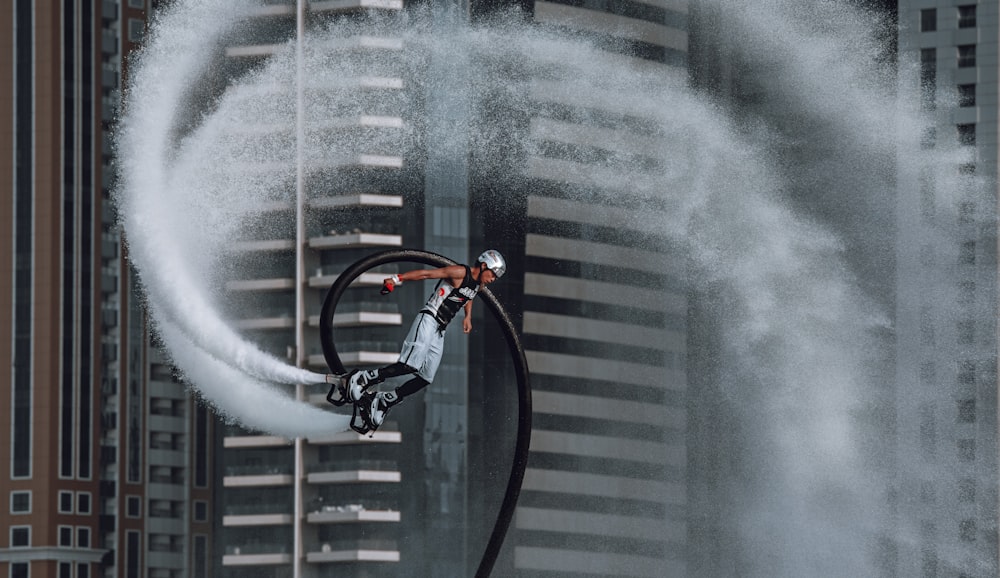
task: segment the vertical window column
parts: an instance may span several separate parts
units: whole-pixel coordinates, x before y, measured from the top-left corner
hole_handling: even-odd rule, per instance
[[[17,478],[31,477],[31,459],[33,442],[31,434],[32,377],[31,366],[32,355],[33,223],[34,214],[33,201],[33,167],[34,75],[33,0],[17,0],[15,7],[16,28],[15,33],[15,128],[16,150],[15,155],[14,230],[15,269],[14,274],[14,324],[12,409],[11,423],[12,477]]]
[[[75,301],[76,275],[76,164],[76,123],[75,60],[76,26],[73,0],[63,0],[63,73],[62,108],[63,120],[62,165],[63,169],[62,188],[63,203],[62,218],[62,307],[61,352],[62,365],[60,395],[60,477],[73,478],[75,428],[74,412],[77,405],[75,386],[77,371],[75,360],[76,322]]]
[[[921,109],[926,111],[929,110],[934,110],[936,99],[936,71],[937,51],[933,48],[929,48],[920,50],[920,79]]]

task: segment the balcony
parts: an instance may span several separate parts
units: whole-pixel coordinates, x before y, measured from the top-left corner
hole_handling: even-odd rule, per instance
[[[278,291],[291,290],[295,288],[294,278],[289,277],[287,278],[253,279],[239,280],[234,280],[226,282],[226,290],[235,292],[242,291],[260,292],[258,291]]]
[[[307,481],[311,484],[366,483],[400,483],[401,477],[397,463],[393,461],[377,460],[353,460],[355,461],[322,463],[312,466],[307,476]]]
[[[186,387],[182,384],[173,381],[155,378],[150,381],[149,388],[150,386],[149,394],[151,397],[172,399],[175,400],[182,400],[186,399],[187,393]]]
[[[359,193],[357,194],[322,197],[313,198],[309,200],[310,207],[316,209],[336,209],[353,208],[378,207],[401,208],[403,205],[403,198],[399,195],[391,195],[368,193]]]
[[[295,240],[291,239],[266,239],[262,240],[251,240],[235,241],[232,245],[231,249],[236,252],[241,252],[245,253],[254,252],[270,252],[293,251],[295,248]]]
[[[378,366],[387,365],[398,361],[399,355],[399,344],[387,342],[366,342],[351,342],[338,344],[339,352],[342,363],[347,367],[368,366],[374,365]],[[327,368],[323,353],[309,354],[308,363],[315,368]]]
[[[360,504],[350,504],[338,506],[327,506],[307,514],[307,522],[311,524],[332,524],[381,522],[392,523],[401,522],[401,513],[386,505],[371,505],[370,509]]]
[[[334,327],[388,326],[398,326],[402,324],[402,316],[398,312],[398,304],[393,302],[362,301],[364,302],[345,303],[340,306],[332,320]],[[311,315],[308,320],[311,327],[319,327],[319,315]]]
[[[354,541],[340,541],[322,544],[317,551],[311,551],[306,553],[306,561],[310,563],[337,563],[360,562],[399,562],[400,556],[397,545],[393,541],[379,540],[356,540]]]
[[[286,313],[272,317],[266,317],[237,320],[233,322],[233,326],[237,329],[245,331],[259,331],[274,330],[293,329],[295,326],[295,318]]]
[[[238,546],[227,546],[223,559],[223,566],[245,566],[290,564],[292,560],[291,548],[286,544],[246,544]]]
[[[401,443],[402,439],[401,433],[397,431],[390,431],[378,430],[372,435],[364,435],[351,431],[339,432],[325,436],[319,437],[309,437],[308,442],[315,445],[347,445],[366,444],[389,443]],[[325,403],[325,397],[321,400]]]
[[[258,435],[237,435],[241,432],[227,432],[227,437],[224,438],[224,448],[231,448],[275,447],[284,447],[292,445],[292,441],[286,438],[276,436]]]
[[[309,238],[309,246],[314,249],[321,250],[333,250],[378,247],[402,247],[402,236],[394,234],[371,233],[355,230],[351,232],[343,233],[334,230],[327,236]]]
[[[292,485],[293,477],[290,466],[285,465],[263,466],[256,466],[247,465],[243,466],[226,466],[223,481],[224,487],[263,487]]]
[[[223,514],[223,525],[229,527],[254,526],[267,526],[288,525],[293,522],[292,503],[261,503],[257,504],[229,505],[225,507]]]
[[[315,12],[333,12],[337,13],[354,12],[358,12],[366,10],[400,10],[404,7],[402,0],[324,0],[310,2],[310,9]]]
[[[271,56],[278,53],[286,47],[282,44],[266,44],[264,45],[254,45],[232,46],[226,48],[225,55],[230,58],[258,58]]]

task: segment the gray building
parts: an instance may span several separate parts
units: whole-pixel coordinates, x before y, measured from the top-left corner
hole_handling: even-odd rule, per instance
[[[664,189],[646,184],[657,180],[662,161],[657,119],[635,105],[626,83],[605,85],[582,73],[592,85],[580,91],[577,74],[587,67],[567,61],[565,77],[538,70],[527,82],[527,103],[517,110],[523,145],[509,174],[477,168],[474,189],[479,198],[506,195],[508,202],[482,212],[487,233],[512,261],[510,280],[496,290],[506,297],[513,292],[523,312],[522,332],[534,390],[532,451],[510,539],[512,554],[497,569],[502,576],[686,576],[687,512],[686,396],[687,382],[686,294],[683,257],[672,250],[661,227],[666,223]],[[686,76],[688,37],[688,2],[667,2],[652,4],[549,2],[528,3],[531,22],[595,42],[609,54],[600,65],[627,75]],[[487,379],[487,392],[502,390],[502,379]]]
[[[898,433],[897,522],[901,537],[893,571],[899,576],[995,576],[997,571],[997,354],[996,203],[998,108],[998,9],[996,3],[915,1],[899,2],[901,88],[920,94],[919,108],[923,116],[920,142],[899,153],[920,162],[901,164],[898,203]]]

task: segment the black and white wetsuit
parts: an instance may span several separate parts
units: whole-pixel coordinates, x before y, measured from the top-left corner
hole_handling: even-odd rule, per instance
[[[470,267],[465,266],[465,276],[459,288],[453,287],[448,279],[441,279],[412,324],[403,344],[398,362],[417,369],[415,374],[428,382],[432,382],[440,363],[443,352],[445,330],[458,312],[462,308],[477,295],[480,285],[472,276]]]

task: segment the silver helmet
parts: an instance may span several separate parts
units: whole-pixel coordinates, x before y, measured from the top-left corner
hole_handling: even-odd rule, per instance
[[[485,251],[479,256],[478,261],[480,263],[485,263],[488,269],[492,271],[498,279],[503,276],[506,270],[506,264],[504,259],[500,252],[495,250],[490,249]]]

